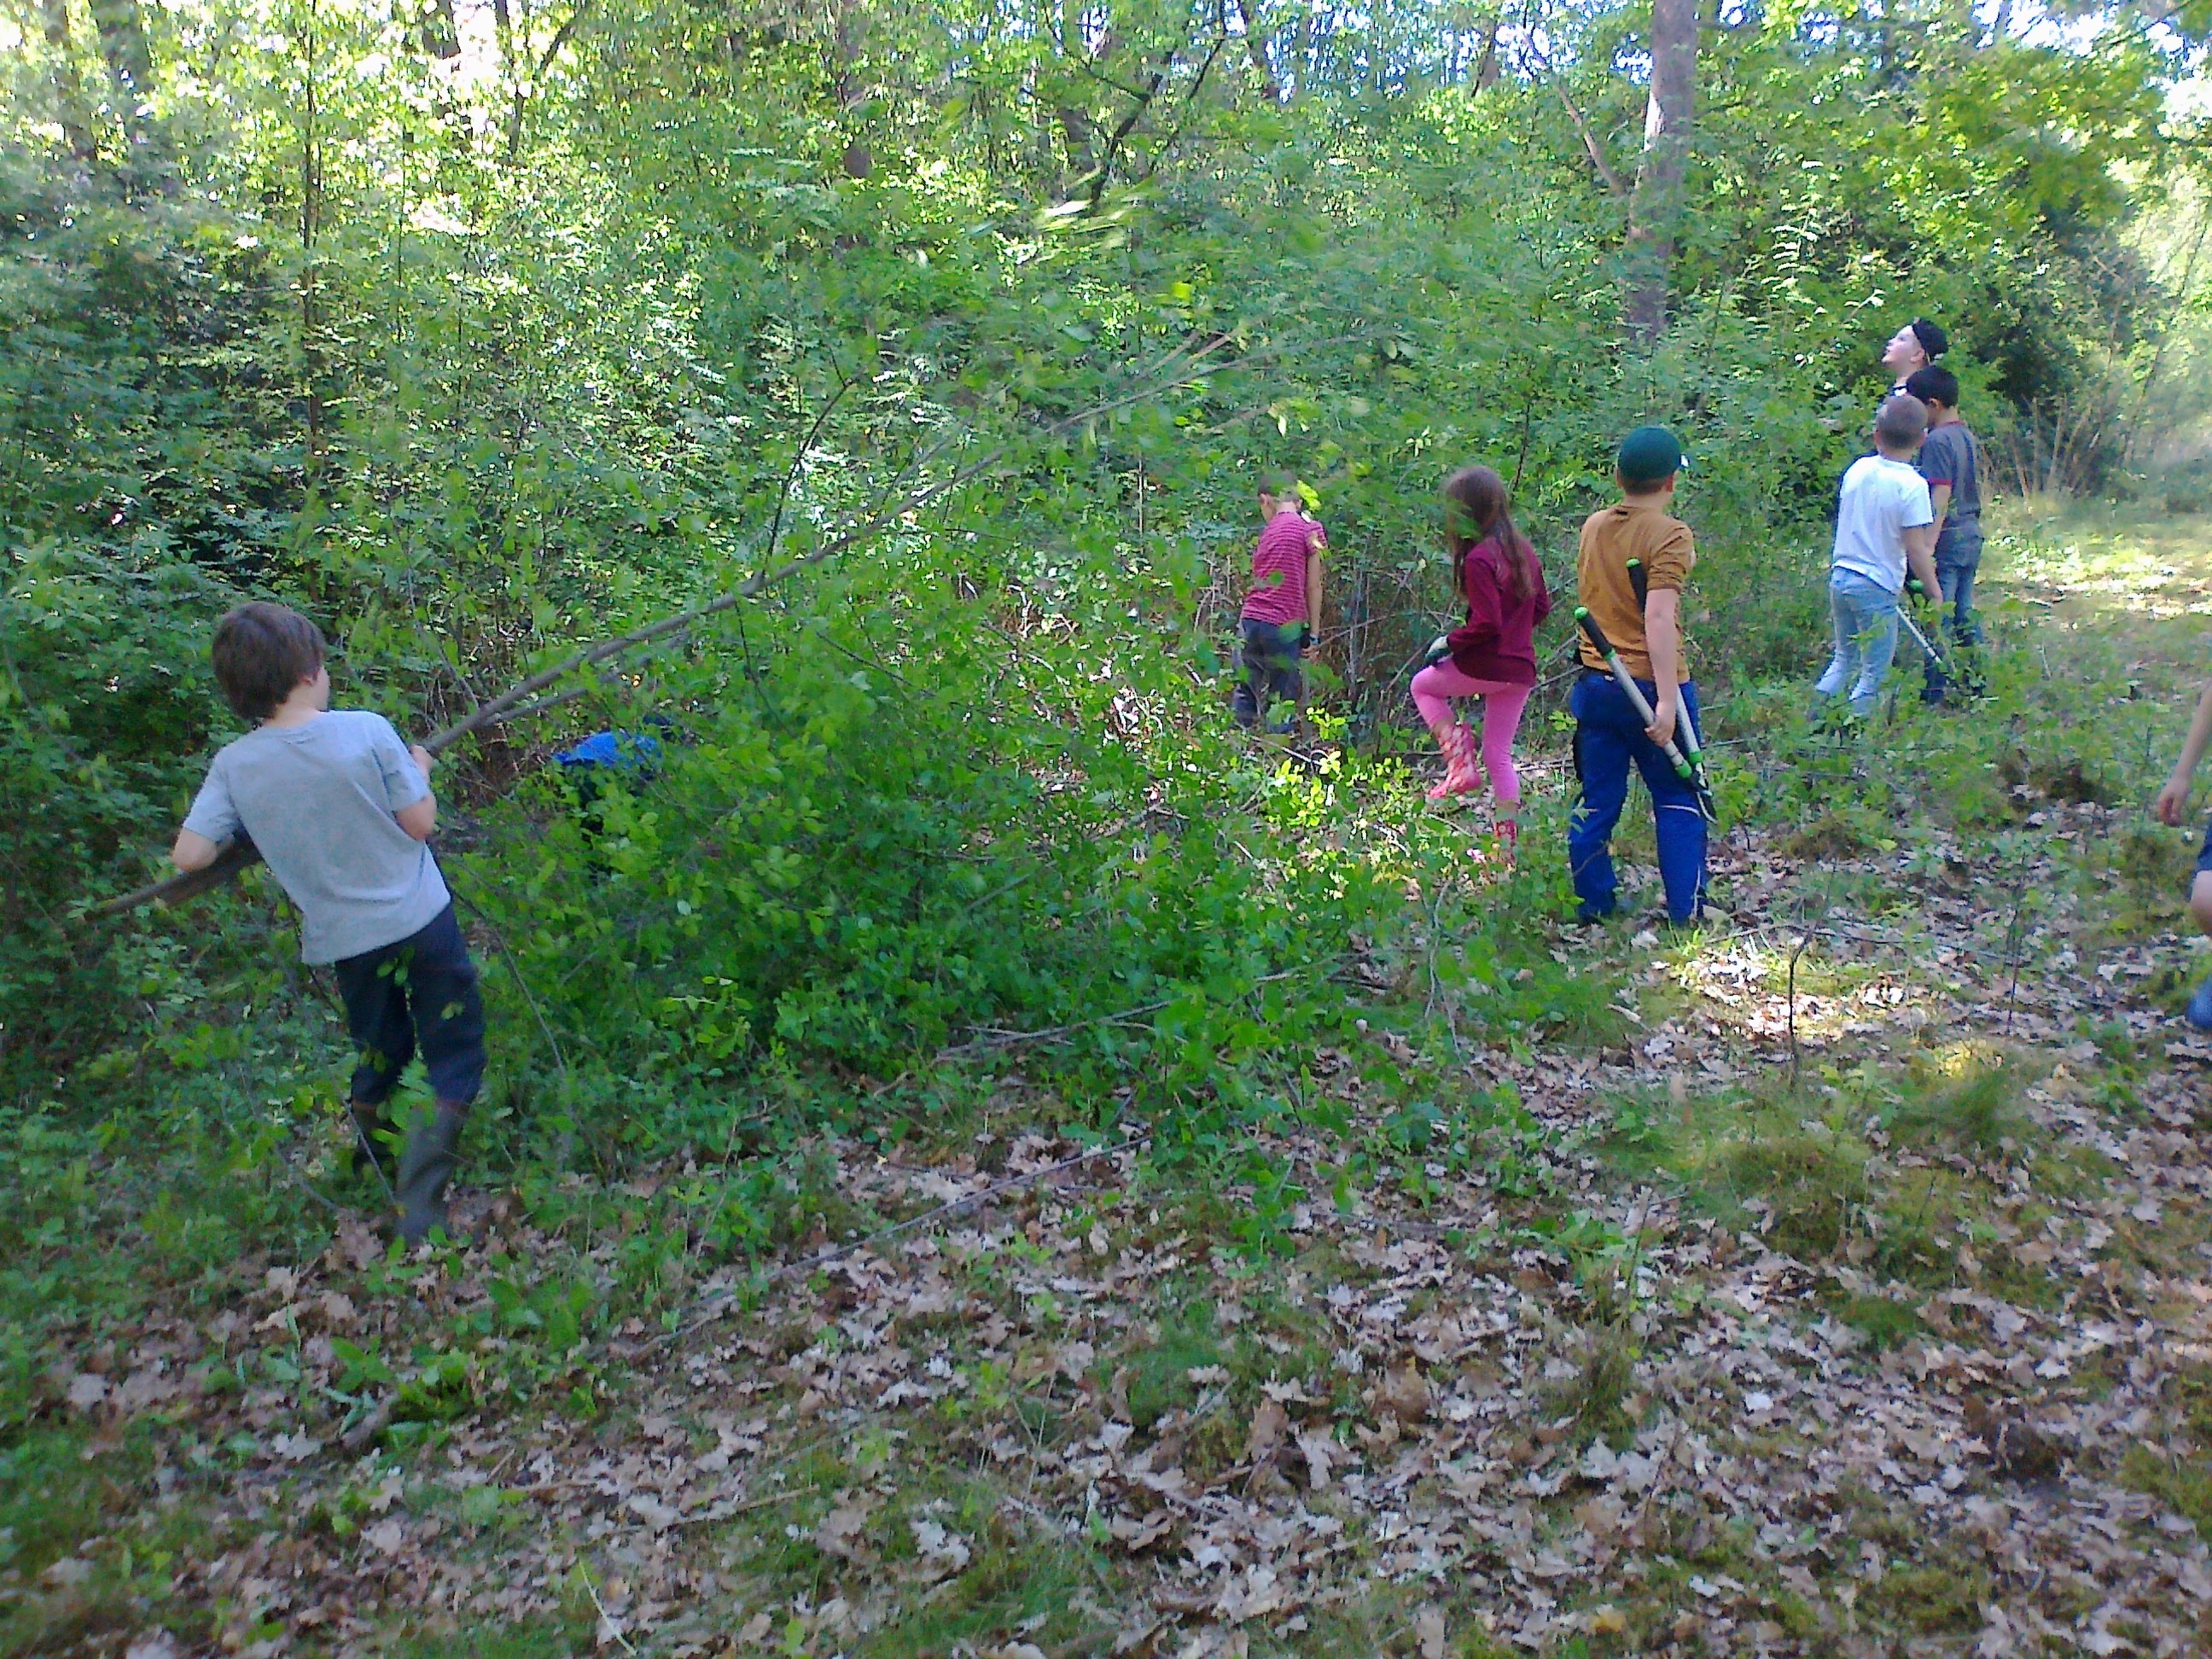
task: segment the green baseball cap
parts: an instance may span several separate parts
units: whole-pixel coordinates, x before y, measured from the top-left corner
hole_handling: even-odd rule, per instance
[[[1685,460],[1680,443],[1671,431],[1662,426],[1647,425],[1634,429],[1623,440],[1617,457],[1617,469],[1621,478],[1632,486],[1656,483],[1681,471]]]

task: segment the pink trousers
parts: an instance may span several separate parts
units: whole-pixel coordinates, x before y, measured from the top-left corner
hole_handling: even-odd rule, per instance
[[[1506,808],[1516,807],[1520,799],[1518,775],[1512,758],[1512,744],[1525,706],[1534,687],[1479,680],[1465,674],[1446,659],[1415,674],[1412,683],[1412,696],[1425,723],[1434,732],[1453,722],[1450,698],[1480,696],[1483,700],[1480,734],[1480,758],[1498,802]]]

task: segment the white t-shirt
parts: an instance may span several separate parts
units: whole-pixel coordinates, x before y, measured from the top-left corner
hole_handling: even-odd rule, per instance
[[[1845,471],[1841,485],[1832,566],[1864,576],[1894,594],[1903,588],[1907,564],[1902,530],[1930,525],[1935,519],[1928,485],[1911,465],[1875,454],[1859,459]]]

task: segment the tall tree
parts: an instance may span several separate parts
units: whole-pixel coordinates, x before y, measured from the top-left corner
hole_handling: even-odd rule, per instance
[[[96,142],[88,117],[72,43],[67,0],[38,0],[42,29],[52,54],[55,91],[64,139],[72,155],[79,161],[90,161],[96,153]]]
[[[152,94],[154,80],[151,57],[137,0],[92,0],[91,12],[100,48],[117,91],[118,111],[126,131],[136,140],[144,129],[139,112]]]
[[[1261,82],[1264,96],[1269,103],[1280,105],[1283,98],[1283,88],[1270,59],[1268,35],[1259,26],[1250,0],[1237,0],[1237,8],[1252,65]]]
[[[1479,94],[1496,83],[1500,73],[1498,50],[1498,44],[1501,19],[1493,14],[1484,21],[1481,30],[1481,46],[1469,85],[1470,93]]]
[[[1692,144],[1698,40],[1698,0],[1653,0],[1650,70],[1643,149],[1630,204],[1625,322],[1631,343],[1647,348],[1659,337],[1666,325],[1676,230]]]

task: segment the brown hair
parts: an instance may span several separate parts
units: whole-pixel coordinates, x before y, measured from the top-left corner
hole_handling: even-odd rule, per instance
[[[1468,588],[1467,562],[1469,550],[1486,541],[1496,542],[1505,574],[1505,591],[1516,603],[1529,597],[1535,582],[1536,556],[1534,548],[1510,520],[1507,488],[1499,474],[1486,465],[1466,466],[1449,477],[1443,487],[1446,508],[1445,542],[1454,561],[1455,578],[1464,596]]]
[[[232,609],[217,624],[212,653],[215,677],[228,704],[241,718],[258,720],[268,719],[301,683],[318,672],[325,661],[325,641],[312,621],[285,606],[253,601]]]
[[[1256,493],[1281,500],[1298,501],[1302,499],[1295,474],[1284,471],[1267,471],[1261,473],[1257,479]]]

